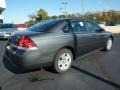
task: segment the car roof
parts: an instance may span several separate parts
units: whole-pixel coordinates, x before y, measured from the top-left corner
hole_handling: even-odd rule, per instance
[[[80,19],[76,18],[65,18],[63,19],[53,19],[56,20],[84,20],[86,19],[82,19],[78,18]]]
[[[86,19],[78,18],[66,18],[64,19],[55,19],[52,21],[58,21],[56,20],[61,21],[88,21],[93,22],[93,20]]]

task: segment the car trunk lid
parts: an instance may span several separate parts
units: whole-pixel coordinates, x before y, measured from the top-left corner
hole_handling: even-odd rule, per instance
[[[22,36],[27,36],[28,37],[33,41],[34,41],[33,38],[34,36],[42,34],[42,32],[38,32],[30,31],[18,31],[20,32],[15,32],[14,35],[11,36],[8,42],[8,43],[13,45],[18,46],[18,42],[19,43]]]

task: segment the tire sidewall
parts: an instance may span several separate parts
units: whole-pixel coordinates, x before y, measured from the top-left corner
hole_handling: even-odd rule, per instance
[[[106,45],[106,51],[110,51],[111,50],[112,46],[111,44],[111,48],[109,50],[108,47],[108,43],[110,39],[111,41],[112,45],[113,43],[113,42],[112,38],[108,38]]]
[[[73,55],[71,51],[67,49],[62,49],[56,54],[54,62],[54,68],[57,73],[63,73],[69,70],[71,67],[73,60]],[[58,61],[60,57],[63,53],[69,53],[71,57],[71,63],[67,69],[65,70],[61,70],[58,65]]]

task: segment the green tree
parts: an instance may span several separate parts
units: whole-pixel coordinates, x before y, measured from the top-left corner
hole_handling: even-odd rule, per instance
[[[24,23],[30,26],[34,25],[36,23],[32,20],[30,20],[26,22]]]
[[[65,15],[59,15],[58,18],[65,18]]]
[[[29,14],[28,16],[30,20],[35,20],[36,19],[36,15],[33,13],[34,14]]]
[[[112,10],[107,10],[109,11],[95,12],[86,12],[84,16],[85,19],[89,19],[94,20],[100,22],[116,22],[114,23],[120,22],[120,11]],[[57,15],[53,16],[49,16],[47,12],[48,11],[46,11],[43,9],[39,9],[37,13],[35,15],[34,13],[29,15],[28,17],[31,19],[25,23],[28,24],[26,23],[31,24],[35,24],[35,23],[50,19],[65,18],[82,18],[83,17],[81,13],[77,13],[67,14],[67,16],[63,15],[61,15],[55,16]],[[95,16],[95,20],[94,18]]]
[[[55,16],[51,16],[50,19],[57,19],[59,17]]]
[[[36,21],[38,22],[43,21],[49,19],[49,17],[47,11],[46,11],[43,9],[39,9],[37,13]]]
[[[32,13],[33,14],[29,14],[28,16],[30,20],[27,22],[25,22],[26,24],[33,25],[36,23],[36,14]]]

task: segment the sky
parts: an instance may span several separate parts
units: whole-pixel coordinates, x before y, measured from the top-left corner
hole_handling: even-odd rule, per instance
[[[62,13],[61,12],[59,9],[63,7],[62,3],[63,1],[67,1],[68,3],[66,7],[67,12],[70,13],[80,13],[82,12],[81,7],[81,1],[83,2],[83,11],[85,12],[90,11],[88,12],[93,12],[107,10],[109,9],[120,10],[120,0],[10,0],[6,0],[6,9],[3,13],[4,21],[6,23],[14,23],[12,22],[17,23],[23,23],[28,20],[29,20],[28,15],[33,14],[31,13],[36,13],[38,9],[39,10],[41,8],[46,10],[50,16],[54,15],[58,15]]]

